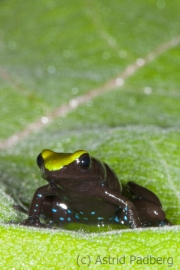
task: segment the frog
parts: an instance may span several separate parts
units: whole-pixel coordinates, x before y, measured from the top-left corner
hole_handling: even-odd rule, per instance
[[[37,157],[37,164],[41,172],[41,177],[49,183],[38,188],[34,194],[32,201],[30,205],[27,219],[24,220],[19,224],[24,226],[45,227],[48,225],[41,221],[40,217],[44,216],[56,223],[60,226],[67,223],[75,223],[94,224],[101,225],[111,223],[117,223],[132,229],[135,228],[166,226],[172,225],[167,219],[161,203],[158,197],[150,190],[132,181],[128,182],[125,187],[125,193],[122,185],[113,169],[106,163],[95,157],[90,155],[88,151],[84,150],[80,150],[70,153],[55,152],[45,148]],[[129,195],[127,196],[127,190]]]

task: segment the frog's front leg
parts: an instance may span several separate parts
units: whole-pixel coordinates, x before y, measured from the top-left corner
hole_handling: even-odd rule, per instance
[[[101,190],[101,194],[100,197],[105,200],[120,207],[124,212],[125,213],[124,216],[126,216],[126,224],[128,224],[130,228],[137,228],[141,227],[141,223],[135,208],[132,202],[125,197],[120,193],[114,191],[106,187],[105,188]]]
[[[29,210],[28,218],[20,223],[20,225],[29,226],[42,227],[46,226],[44,224],[40,222],[39,218],[42,210],[43,202],[46,196],[51,195],[52,195],[52,191],[50,190],[49,189],[49,185],[48,185],[38,188],[33,197]]]

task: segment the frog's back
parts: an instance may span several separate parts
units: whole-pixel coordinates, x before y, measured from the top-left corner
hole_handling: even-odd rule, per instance
[[[107,172],[106,182],[109,188],[120,193],[122,192],[122,187],[115,172],[105,163],[106,172]]]

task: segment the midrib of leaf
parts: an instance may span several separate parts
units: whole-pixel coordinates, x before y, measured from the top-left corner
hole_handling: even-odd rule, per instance
[[[110,80],[102,86],[96,89],[91,90],[85,94],[72,99],[67,103],[62,105],[58,108],[51,112],[49,115],[41,117],[41,118],[31,123],[23,130],[11,136],[4,141],[0,142],[0,149],[5,149],[14,145],[18,143],[21,139],[26,137],[35,131],[42,129],[45,125],[49,124],[59,117],[66,115],[72,111],[76,109],[81,105],[94,98],[101,95],[106,92],[112,91],[112,90],[121,88],[129,77],[134,75],[136,71],[146,66],[151,62],[155,60],[159,56],[174,47],[178,46],[180,43],[180,35],[167,42],[161,44],[160,46],[143,58],[139,58],[133,63],[127,66],[127,68],[120,74],[117,77]],[[7,80],[14,84],[19,85],[11,78],[12,77],[8,74],[1,68],[0,71],[0,75],[3,80]]]

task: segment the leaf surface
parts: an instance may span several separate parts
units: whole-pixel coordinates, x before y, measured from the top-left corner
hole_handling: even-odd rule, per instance
[[[62,265],[64,269],[84,267],[108,269],[112,267],[126,269],[165,269],[179,269],[178,262],[180,258],[178,249],[180,216],[179,163],[180,144],[179,140],[180,130],[180,94],[179,90],[180,80],[179,74],[180,54],[179,14],[180,10],[179,2],[155,1],[110,1],[57,1],[39,0],[35,2],[15,0],[13,1],[0,1],[0,51],[1,55],[0,74],[1,117],[0,122],[1,173],[0,206],[0,239],[2,246],[0,266],[4,269],[59,269]],[[45,184],[35,163],[36,156],[45,148],[61,152],[72,152],[78,149],[85,149],[95,156],[108,163],[114,170],[123,184],[131,180],[152,190],[159,197],[168,218],[175,226],[167,228],[128,230],[110,226],[100,229],[89,226],[76,227],[71,226],[55,230],[24,228],[17,225],[6,225],[11,221],[16,224],[26,217],[13,209],[12,205],[16,203],[30,204],[33,194],[38,187]]]

